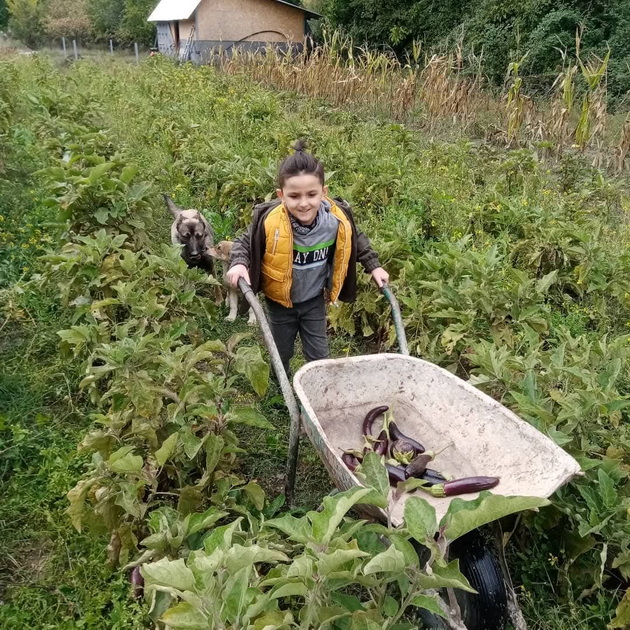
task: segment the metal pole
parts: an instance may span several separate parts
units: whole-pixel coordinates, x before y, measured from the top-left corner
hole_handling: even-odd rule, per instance
[[[238,285],[245,298],[253,310],[260,326],[264,340],[270,355],[273,367],[279,382],[282,393],[290,415],[290,424],[289,443],[285,485],[286,504],[290,507],[293,505],[295,480],[299,447],[300,425],[300,413],[294,393],[285,370],[265,315],[261,305],[251,288],[244,279],[240,277]]]
[[[139,53],[138,44],[136,41],[134,44],[136,63],[139,63]]]
[[[403,323],[399,305],[397,300],[388,285],[382,285],[381,290],[390,304],[392,311],[392,315],[400,349],[400,354],[409,356],[409,352]]]
[[[62,37],[62,44],[64,59],[66,59],[67,55],[66,42],[65,37]]]
[[[78,58],[78,53],[76,40],[73,40],[73,44],[74,58],[76,61]]]
[[[113,40],[111,38],[109,41],[110,53],[112,56],[114,52],[113,49]]]

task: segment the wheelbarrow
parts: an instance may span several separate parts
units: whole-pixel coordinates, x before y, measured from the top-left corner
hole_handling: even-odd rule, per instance
[[[579,464],[549,438],[492,398],[446,370],[409,354],[398,302],[387,284],[381,289],[391,308],[401,354],[387,353],[310,362],[299,369],[293,378],[294,389],[301,406],[300,410],[281,361],[262,307],[246,282],[241,279],[239,285],[259,322],[291,419],[285,487],[287,503],[292,506],[301,424],[338,489],[344,490],[362,483],[343,463],[340,457],[343,450],[359,448],[363,443],[362,420],[370,409],[385,404],[389,406],[401,431],[429,445],[436,452],[435,469],[454,478],[481,475],[497,476],[502,480],[496,490],[502,495],[548,497],[580,472]],[[496,608],[506,609],[516,629],[526,628],[509,581],[500,543],[494,550],[475,533],[456,542],[462,570],[466,576],[475,578],[474,586],[479,594],[467,607],[468,611],[467,628],[503,628],[502,621],[493,625],[486,622]],[[438,520],[446,513],[452,497],[437,498],[427,494],[424,498],[434,506]],[[393,526],[402,524],[406,496],[394,504],[391,519]],[[369,506],[359,506],[372,518],[386,520],[385,511]],[[458,498],[473,500],[478,494],[468,494]],[[437,620],[431,620],[429,627],[441,627]]]

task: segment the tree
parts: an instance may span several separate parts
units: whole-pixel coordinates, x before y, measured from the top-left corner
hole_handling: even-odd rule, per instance
[[[5,0],[0,0],[0,30],[7,26],[9,17],[8,8]]]
[[[441,0],[437,2],[426,0],[321,0],[325,26],[340,29],[351,36],[357,45],[389,46],[399,54],[409,50],[414,39],[422,41],[426,49],[447,47],[462,36],[465,47],[484,53],[485,71],[495,83],[502,84],[508,63],[528,52],[525,71],[529,75],[538,75],[538,86],[548,88],[562,64],[561,50],[566,49],[570,54],[575,52],[575,31],[578,26],[584,26],[581,44],[581,54],[585,58],[592,54],[604,57],[609,46],[612,54],[608,77],[608,88],[613,95],[622,96],[630,87],[630,3],[626,0],[501,0]],[[536,84],[533,77],[528,85]]]
[[[86,4],[86,0],[48,0],[46,15],[44,19],[44,27],[47,35],[52,38],[57,38],[64,37],[82,39],[90,39],[92,30]]]
[[[123,42],[130,43],[137,42],[149,46],[153,44],[155,36],[155,27],[152,23],[146,22],[148,17],[157,4],[157,0],[124,0],[124,9],[122,21],[117,33],[118,39]]]
[[[125,8],[125,0],[87,0],[87,10],[91,23],[94,36],[98,40],[116,38],[122,22]]]
[[[45,8],[42,1],[38,0],[7,0],[7,6],[9,13],[9,28],[14,37],[30,47],[34,47],[42,42],[44,35],[43,21]]]

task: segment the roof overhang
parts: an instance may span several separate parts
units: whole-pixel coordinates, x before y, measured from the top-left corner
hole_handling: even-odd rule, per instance
[[[149,17],[147,21],[154,22],[166,22],[182,20],[188,20],[192,15],[202,0],[161,0],[158,4]],[[272,0],[303,12],[309,19],[322,17],[321,15],[285,0]]]
[[[202,0],[161,0],[149,17],[147,21],[154,22],[166,22],[182,20],[188,20]]]
[[[285,0],[273,0],[275,1],[291,7],[299,10],[303,12],[310,18],[321,18],[321,15],[313,11],[311,11],[301,6],[292,3]]]

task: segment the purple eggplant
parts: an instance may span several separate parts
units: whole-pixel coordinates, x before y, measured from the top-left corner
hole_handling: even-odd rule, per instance
[[[404,468],[397,466],[393,466],[389,464],[386,464],[386,468],[388,473],[389,479],[391,485],[395,485],[400,482],[404,482],[407,479]]]
[[[362,427],[362,431],[364,436],[372,436],[372,426],[377,417],[385,413],[390,407],[383,405],[374,408],[368,412],[364,419]]]
[[[427,465],[433,460],[433,453],[428,453],[426,452],[419,455],[408,464],[405,469],[407,476],[410,477],[422,478],[427,469]]]
[[[356,468],[360,463],[359,458],[353,454],[348,452],[344,452],[341,458],[343,462],[350,471],[354,472]]]
[[[388,449],[388,441],[387,432],[383,429],[378,436],[376,443],[373,446],[374,452],[381,456],[387,455]]]
[[[499,483],[500,479],[498,477],[476,476],[452,480],[431,486],[428,490],[433,496],[440,497],[447,497],[476,492],[493,488]]]
[[[420,478],[428,482],[428,485],[434,485],[443,483],[449,480],[437,471],[433,469],[427,468],[420,476]]]
[[[137,566],[132,569],[130,576],[130,581],[132,585],[132,593],[135,598],[139,599],[143,596],[144,588],[144,580],[142,575],[140,571],[140,566]]]
[[[395,440],[403,440],[408,443],[413,445],[417,456],[418,455],[424,453],[426,449],[424,446],[412,438],[409,437],[402,433],[396,424],[393,421],[389,423],[389,431],[390,439]]]

